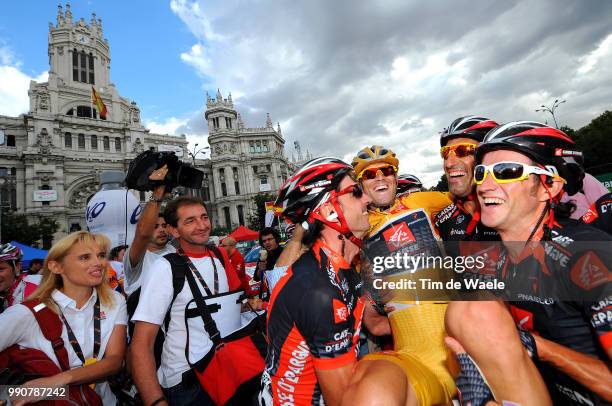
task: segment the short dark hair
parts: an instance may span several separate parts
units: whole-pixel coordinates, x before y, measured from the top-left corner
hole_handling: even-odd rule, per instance
[[[30,261],[30,266],[35,265],[33,264],[38,264],[42,265],[44,261],[43,259],[39,258],[35,258]]]
[[[263,246],[263,236],[272,234],[277,244],[280,244],[281,240],[279,232],[274,228],[270,227],[266,227],[260,231],[259,236],[259,240],[260,246],[264,247]]]
[[[206,205],[203,200],[197,197],[189,196],[182,196],[178,198],[170,201],[167,205],[164,211],[163,216],[167,224],[171,225],[173,227],[177,227],[178,221],[178,209],[183,206],[200,205],[205,209],[212,223],[211,215]]]
[[[115,247],[110,250],[109,255],[110,260],[114,260],[117,258],[120,251],[128,248],[128,245],[120,245]]]

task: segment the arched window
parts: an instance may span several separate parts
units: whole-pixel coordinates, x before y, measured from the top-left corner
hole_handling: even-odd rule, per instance
[[[105,136],[103,139],[103,147],[105,151],[110,151],[110,140],[108,136]]]
[[[91,149],[93,150],[97,150],[98,148],[98,143],[97,136],[95,135],[91,135]]]
[[[64,135],[64,141],[66,150],[67,149],[72,149],[72,136],[70,132],[66,132]]]
[[[94,57],[92,53],[87,54],[85,51],[79,51],[75,48],[72,53],[73,82],[74,81],[85,83],[94,84],[95,82],[94,67]]]
[[[84,134],[78,134],[78,148],[81,149],[85,149],[85,138]]]
[[[115,149],[117,152],[121,152],[121,138],[119,137],[115,137]]]

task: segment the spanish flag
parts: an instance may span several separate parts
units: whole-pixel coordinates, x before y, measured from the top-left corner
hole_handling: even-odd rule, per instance
[[[98,94],[93,86],[92,87],[92,99],[96,106],[98,110],[100,118],[105,119],[106,119],[107,113],[107,109],[101,98]]]

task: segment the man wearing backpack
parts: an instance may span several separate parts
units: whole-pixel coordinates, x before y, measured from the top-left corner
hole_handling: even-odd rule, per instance
[[[213,404],[191,372],[191,365],[204,358],[214,347],[200,316],[196,314],[193,294],[188,283],[177,283],[177,270],[176,261],[187,259],[190,269],[186,270],[197,279],[197,288],[204,297],[240,289],[241,284],[225,252],[208,245],[211,223],[204,203],[199,199],[191,197],[182,197],[168,203],[164,215],[170,232],[179,242],[178,254],[170,254],[157,260],[146,272],[152,272],[156,277],[143,279],[138,307],[132,319],[136,324],[131,346],[131,364],[139,366],[133,370],[134,379],[145,405],[202,405]],[[155,356],[156,337],[161,326],[166,335],[161,350],[160,367],[156,369]]]

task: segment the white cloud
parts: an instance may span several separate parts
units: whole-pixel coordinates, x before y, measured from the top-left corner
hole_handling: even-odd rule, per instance
[[[610,58],[612,49],[612,34],[610,34],[601,42],[597,48],[587,55],[580,59],[581,65],[578,69],[578,73],[585,74],[591,71],[595,67],[598,62],[607,57]]]
[[[28,91],[31,79],[40,82],[48,81],[48,72],[44,72],[35,77],[30,76],[20,70],[20,63],[14,59],[14,54],[7,47],[1,47],[0,52],[0,114],[4,115],[13,116],[28,112],[29,108],[29,102]]]

